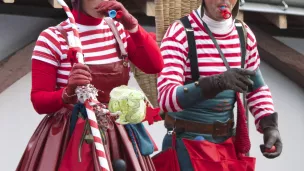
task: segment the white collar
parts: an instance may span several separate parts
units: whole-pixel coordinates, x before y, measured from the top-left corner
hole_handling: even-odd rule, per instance
[[[216,34],[227,34],[232,31],[232,30],[234,26],[234,22],[231,16],[229,19],[221,21],[216,21],[212,19],[205,14],[201,18],[201,5],[197,10],[198,13],[200,18],[206,23],[211,31]]]

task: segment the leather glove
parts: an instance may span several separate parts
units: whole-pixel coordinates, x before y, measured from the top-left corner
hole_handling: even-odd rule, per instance
[[[92,78],[89,67],[83,64],[78,63],[74,65],[71,71],[69,76],[68,81],[63,97],[63,101],[66,103],[76,103],[77,99],[77,97],[75,93],[75,88],[76,90],[77,86],[83,86],[89,84],[92,80]]]
[[[201,87],[204,97],[208,98],[212,98],[216,96],[219,93],[225,90],[233,90],[237,92],[241,92],[242,93],[247,91],[248,90],[248,86],[252,86],[253,82],[249,79],[250,76],[254,76],[256,72],[239,68],[233,68],[221,74],[211,76],[207,77],[201,77],[199,80],[199,86]]]
[[[116,18],[113,19],[116,20],[122,24],[126,30],[131,30],[135,28],[138,24],[138,20],[129,13],[121,3],[116,1],[117,0],[110,0],[108,1],[103,1],[96,7],[97,11],[103,15],[107,16],[108,15],[108,11],[111,10],[122,11],[122,17],[118,19]]]
[[[272,114],[261,119],[260,122],[260,126],[262,130],[264,135],[263,134],[264,144],[262,145],[260,145],[260,149],[263,154],[266,158],[272,159],[277,157],[280,156],[280,155],[282,151],[282,147],[283,147],[280,135],[278,128],[278,115],[276,112]],[[268,150],[272,148],[274,145],[276,150],[276,151],[271,152],[273,151],[266,152],[266,150]]]

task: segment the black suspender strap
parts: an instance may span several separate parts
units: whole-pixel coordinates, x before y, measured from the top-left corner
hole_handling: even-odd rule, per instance
[[[180,20],[184,27],[186,32],[188,45],[188,49],[189,49],[188,53],[188,57],[190,61],[191,73],[192,78],[193,82],[198,80],[200,76],[199,71],[198,65],[197,52],[196,44],[194,34],[194,32],[191,26],[191,24],[188,18],[188,16],[184,16],[186,17],[182,17]]]
[[[241,68],[244,68],[245,64],[246,52],[246,46],[247,42],[245,38],[246,37],[248,36],[244,35],[248,33],[244,32],[244,27],[242,23],[240,22],[242,21],[236,20],[235,25],[239,36],[241,49],[242,56],[241,61]]]
[[[228,71],[230,68],[230,66],[222,51],[213,35],[211,31],[205,22],[203,22],[203,24],[209,36],[213,42],[217,49],[220,55],[220,56],[224,63]]]
[[[245,27],[242,21],[236,20],[235,25],[239,36],[241,49],[242,56],[241,57],[241,68],[244,68],[245,66],[246,53],[247,37],[247,33],[245,29],[244,29]],[[245,111],[245,112],[247,119],[247,127],[249,130],[248,114],[249,116],[248,104],[246,98],[247,93],[245,92],[243,95],[243,100]],[[249,156],[249,153],[245,155]]]
[[[180,20],[184,27],[186,32],[189,52],[188,50],[188,57],[190,61],[190,65],[192,80],[193,82],[198,80],[200,76],[199,71],[197,55],[196,43],[195,41],[194,32],[190,22],[188,18],[188,16],[183,16]],[[247,41],[246,40],[247,36],[244,34],[248,34],[244,31],[244,25],[238,20],[236,20],[235,24],[239,37],[240,41],[241,53],[241,68],[244,68],[245,63],[246,51],[246,45]],[[203,22],[204,26],[207,31],[208,34],[212,40],[218,51],[228,71],[230,68],[229,64],[222,51],[213,35],[211,31],[205,22]]]

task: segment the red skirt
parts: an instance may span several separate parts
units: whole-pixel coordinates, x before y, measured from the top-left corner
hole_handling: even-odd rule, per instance
[[[16,171],[52,171],[56,170],[61,171],[100,171],[99,163],[94,150],[94,143],[81,142],[81,140],[85,125],[85,120],[78,118],[73,134],[69,138],[69,133],[71,110],[64,108],[54,114],[45,116],[32,136],[20,161]],[[106,133],[106,142],[105,146],[108,160],[110,166],[110,170],[113,170],[111,162],[120,159],[124,160],[127,166],[128,171],[142,170],[143,171],[155,171],[155,168],[151,159],[149,156],[144,156],[139,153],[137,156],[124,126],[118,124],[114,124],[114,129],[109,129]],[[138,145],[136,145],[138,152]]]
[[[45,116],[36,129],[34,133],[30,139],[17,168],[16,171],[53,171],[58,169],[60,162],[64,156],[64,152],[67,146],[68,138],[68,131],[71,112],[69,109],[63,108],[54,114]]]

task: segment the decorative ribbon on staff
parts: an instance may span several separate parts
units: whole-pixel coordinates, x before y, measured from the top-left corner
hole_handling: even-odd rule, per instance
[[[87,113],[92,134],[94,138],[94,142],[96,149],[96,153],[98,157],[99,163],[102,170],[103,171],[108,171],[110,170],[109,165],[107,160],[104,146],[102,140],[98,125],[97,119],[93,109],[93,106],[99,104],[96,97],[98,91],[93,85],[89,84],[85,86],[77,87],[76,92],[79,101],[84,104]],[[82,46],[80,40],[78,31],[75,20],[69,8],[66,3],[62,0],[57,0],[59,3],[63,8],[67,15],[70,22],[71,30],[67,32],[67,36],[69,47],[69,48],[73,48],[77,50],[77,52],[76,56],[78,60],[78,62],[84,64],[84,59],[82,51]],[[109,113],[107,109],[103,109],[105,113]]]

